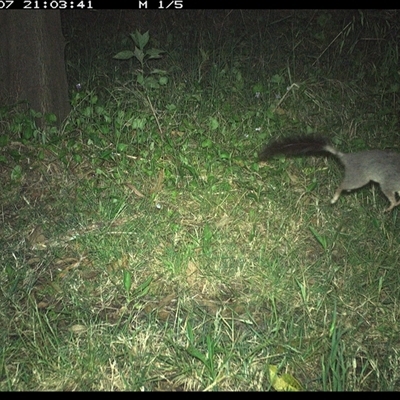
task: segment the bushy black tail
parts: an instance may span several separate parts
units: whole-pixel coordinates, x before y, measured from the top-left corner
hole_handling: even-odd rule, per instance
[[[268,144],[259,154],[259,161],[264,161],[278,154],[295,156],[319,154],[328,152],[336,154],[335,150],[329,145],[329,140],[323,137],[307,136],[301,136],[299,137],[282,139]]]

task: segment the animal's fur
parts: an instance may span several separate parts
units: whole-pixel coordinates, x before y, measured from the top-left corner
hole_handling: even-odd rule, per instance
[[[337,157],[345,167],[345,172],[344,179],[332,198],[331,203],[335,203],[343,190],[348,191],[362,187],[371,181],[378,183],[382,191],[390,202],[390,206],[384,211],[390,211],[395,207],[400,205],[400,201],[396,201],[396,193],[400,195],[400,153],[387,150],[370,150],[351,153],[343,153],[333,147],[326,138],[322,137],[308,136],[301,136],[294,138],[289,138],[273,142],[265,147],[259,155],[259,160],[264,161],[274,156],[279,154],[291,156],[314,155],[325,153],[330,153]]]

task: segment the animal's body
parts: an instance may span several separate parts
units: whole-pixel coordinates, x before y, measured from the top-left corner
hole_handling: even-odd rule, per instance
[[[274,156],[279,154],[291,156],[310,155],[321,153],[330,153],[338,158],[344,166],[345,170],[344,178],[341,184],[336,191],[331,201],[332,204],[336,202],[343,190],[348,191],[362,187],[371,181],[378,183],[382,191],[390,202],[390,206],[384,211],[390,211],[395,207],[400,205],[400,201],[396,201],[396,193],[400,196],[400,153],[395,152],[388,150],[370,150],[351,153],[343,153],[332,146],[326,138],[320,137],[303,136],[295,138],[290,138],[274,142],[266,146],[263,151],[259,154],[259,160],[264,161]]]

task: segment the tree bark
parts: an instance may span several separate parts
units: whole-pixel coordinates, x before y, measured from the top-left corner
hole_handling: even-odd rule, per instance
[[[65,42],[62,34],[60,12],[56,10],[9,10],[0,12],[0,100],[3,105],[18,102],[27,102],[28,106],[35,111],[45,114],[52,113],[56,115],[59,124],[66,118],[70,110],[64,55]]]

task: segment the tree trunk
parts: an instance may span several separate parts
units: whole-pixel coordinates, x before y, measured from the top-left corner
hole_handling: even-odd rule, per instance
[[[9,10],[0,12],[0,102],[3,104],[26,101],[31,109],[44,114],[51,113],[56,115],[59,124],[66,118],[70,110],[68,95],[68,87],[64,59],[64,52],[65,42],[62,34],[60,14],[58,10]]]

